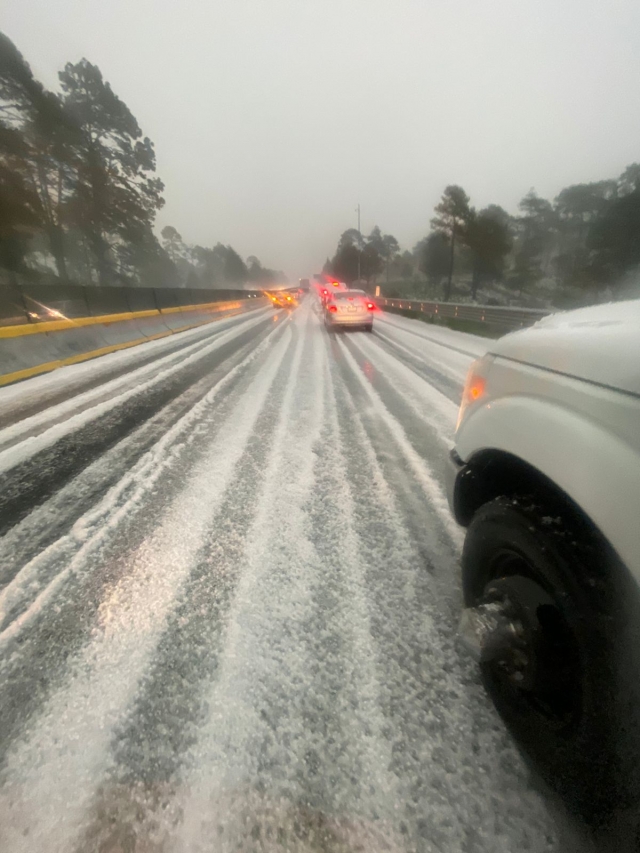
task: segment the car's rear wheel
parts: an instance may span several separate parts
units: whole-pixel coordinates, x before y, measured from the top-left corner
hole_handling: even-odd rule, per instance
[[[629,748],[618,737],[626,725],[620,715],[625,688],[619,677],[618,654],[622,637],[622,607],[616,581],[619,568],[602,565],[607,558],[587,524],[579,530],[532,499],[500,497],[480,507],[470,523],[464,545],[462,563],[465,605],[474,613],[499,628],[485,637],[481,666],[484,683],[497,708],[520,743],[553,783],[560,783],[564,793],[574,797],[579,806],[599,800],[601,808],[614,804],[624,786],[620,752]],[[498,612],[500,622],[490,622]]]

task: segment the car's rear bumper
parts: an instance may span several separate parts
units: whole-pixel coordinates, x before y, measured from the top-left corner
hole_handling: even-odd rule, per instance
[[[373,318],[368,314],[360,314],[358,315],[349,315],[342,317],[343,316],[333,315],[327,318],[327,323],[336,326],[362,326],[371,324],[373,322]]]

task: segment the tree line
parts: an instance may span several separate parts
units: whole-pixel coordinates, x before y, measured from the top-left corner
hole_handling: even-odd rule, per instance
[[[383,234],[378,226],[375,226],[369,236],[365,237],[355,228],[348,229],[341,235],[336,252],[332,259],[328,259],[324,265],[323,272],[349,283],[359,279],[364,279],[369,283],[385,270],[388,274],[391,265],[399,253],[400,247],[396,238],[391,235]]]
[[[640,164],[634,162],[618,178],[574,185],[562,189],[553,202],[540,197],[532,188],[520,202],[517,215],[511,215],[495,203],[476,211],[462,186],[448,185],[434,211],[429,234],[414,247],[413,251],[401,251],[397,240],[375,228],[369,237],[363,238],[356,229],[349,229],[341,236],[335,255],[325,263],[325,271],[350,282],[359,277],[369,283],[386,270],[386,278],[406,280],[422,276],[440,298],[451,300],[454,285],[459,293],[462,280],[469,296],[475,300],[480,289],[499,284],[520,297],[545,282],[548,291],[563,289],[582,294],[588,300],[604,295],[615,297],[628,276],[637,271],[640,264]]]
[[[229,246],[186,247],[176,229],[164,228],[161,244],[153,230],[156,214],[164,203],[164,185],[156,173],[156,160],[153,142],[143,134],[135,117],[104,78],[99,68],[85,59],[69,64],[59,73],[60,93],[49,92],[34,76],[28,63],[10,40],[0,32],[0,266],[11,281],[21,275],[103,285],[176,286],[208,287],[238,285],[246,281],[271,281],[282,276],[264,268],[254,256],[246,262]]]
[[[495,204],[476,212],[463,188],[455,185],[446,188],[431,221],[432,230],[420,248],[421,269],[433,281],[444,281],[444,298],[450,298],[456,260],[466,265],[471,274],[471,291],[474,299],[479,287],[488,282],[501,281],[520,294],[544,279],[558,285],[589,291],[594,294],[607,288],[613,289],[640,264],[640,164],[630,164],[617,179],[571,185],[561,190],[553,202],[540,197],[532,188],[520,201],[518,215],[512,216]]]
[[[250,283],[259,286],[286,282],[287,278],[284,272],[271,270],[263,266],[256,256],[249,256],[246,261],[230,246],[219,243],[212,248],[186,244],[177,230],[172,226],[167,226],[161,230],[162,247],[174,267],[180,286],[195,287],[205,286],[202,282],[215,283],[225,283],[232,286],[244,283]]]

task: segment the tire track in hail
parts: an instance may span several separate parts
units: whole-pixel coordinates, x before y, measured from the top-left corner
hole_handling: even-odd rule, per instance
[[[268,328],[227,356],[213,361],[206,376],[191,386],[149,419],[92,462],[68,483],[55,492],[43,505],[35,507],[24,519],[9,530],[0,540],[0,589],[5,587],[26,564],[68,532],[76,520],[93,504],[108,492],[137,461],[148,450],[222,380],[226,380],[227,394],[242,376],[242,372],[234,372],[234,368],[251,360],[252,353],[274,331]],[[233,374],[229,383],[229,373]]]
[[[59,691],[50,695],[46,710],[30,728],[26,740],[16,743],[8,756],[0,791],[0,836],[3,848],[19,853],[37,848],[68,853],[97,785],[106,770],[112,732],[135,696],[177,595],[191,567],[207,527],[218,508],[289,347],[290,334],[278,342],[259,369],[250,388],[240,400],[218,434],[202,467],[191,475],[179,497],[173,502],[153,535],[138,549],[129,572],[110,591],[110,597],[101,603],[92,639],[72,663],[70,677]]]
[[[50,600],[55,606],[39,607],[39,617],[3,645],[0,673],[3,688],[0,692],[0,764],[21,729],[45,702],[51,690],[60,688],[65,679],[69,663],[88,641],[99,607],[110,591],[129,570],[132,557],[184,484],[184,471],[199,465],[207,442],[213,439],[250,383],[259,359],[266,355],[280,334],[279,329],[271,338],[264,341],[230,371],[187,415],[182,417],[132,471],[128,472],[95,509],[89,509],[84,522],[78,525],[78,535],[65,535],[29,565],[15,583],[22,588],[26,602],[37,597],[46,586],[47,580],[66,570],[76,554],[91,538],[87,520],[93,518],[100,537],[93,536],[95,554],[67,577],[65,583]],[[45,513],[41,521],[46,525],[47,517]]]
[[[136,370],[170,356],[189,345],[204,342],[234,327],[238,327],[250,319],[243,313],[218,319],[214,323],[145,343],[143,347],[135,352],[131,349],[92,360],[90,373],[86,361],[79,372],[77,365],[60,368],[53,374],[39,377],[37,389],[26,395],[20,385],[4,386],[0,394],[3,410],[0,414],[0,431],[20,421],[35,416],[47,408],[58,406],[73,397],[81,396],[99,386],[105,387],[109,383],[131,373],[134,362]],[[256,309],[266,316],[268,309]]]
[[[407,436],[402,424],[388,409],[380,396],[359,366],[344,341],[340,341],[340,349],[343,355],[341,363],[345,370],[345,375],[350,374],[352,388],[354,378],[365,401],[365,411],[372,415],[378,427],[382,426],[387,435],[391,440],[405,462],[405,468],[409,468],[415,481],[419,486],[438,519],[441,530],[454,546],[460,547],[462,538],[460,529],[451,516],[445,495],[439,482],[434,476],[427,460],[419,454]]]
[[[246,537],[253,522],[265,472],[264,461],[282,413],[286,393],[295,365],[295,355],[292,362],[284,363],[273,384],[270,393],[218,511],[209,526],[204,543],[167,623],[131,711],[118,727],[111,746],[110,770],[103,780],[89,809],[89,820],[76,849],[80,852],[125,846],[134,822],[140,836],[166,831],[168,817],[173,815],[185,757],[197,741],[199,729],[207,717],[207,694],[216,678],[225,642],[228,618],[242,565]]]
[[[464,377],[454,374],[438,362],[426,351],[419,352],[409,347],[406,340],[401,343],[385,333],[388,329],[382,324],[377,324],[374,330],[374,337],[383,349],[395,360],[404,365],[437,389],[452,402],[458,402],[464,382]]]
[[[32,442],[28,440],[22,447],[12,447],[5,452],[4,464],[11,467],[3,476],[5,486],[0,494],[0,534],[4,533],[28,515],[34,507],[42,504],[91,463],[95,456],[104,453],[133,431],[140,422],[151,417],[182,393],[185,385],[190,385],[206,376],[210,368],[206,356],[214,351],[223,357],[230,355],[240,340],[246,342],[253,337],[253,330],[242,331],[230,330],[186,357],[183,361],[167,369],[166,374],[150,379],[139,388],[130,389],[117,397],[107,407],[97,406],[94,413],[90,411],[73,417],[78,420],[78,428],[68,432],[69,423],[58,425],[34,441],[51,440],[51,444],[31,456]],[[104,410],[102,417],[95,416]],[[15,464],[20,452],[20,461]]]
[[[367,336],[356,336],[349,338],[348,344],[362,369],[364,358],[374,366],[375,372],[370,378],[373,385],[386,403],[387,399],[403,402],[409,418],[418,420],[423,431],[428,430],[433,436],[441,439],[443,443],[452,441],[459,405],[452,401],[430,382],[389,353],[384,346]],[[405,417],[401,417],[402,424],[406,427]],[[386,408],[393,409],[393,403]]]
[[[360,540],[372,634],[375,642],[381,712],[385,721],[382,732],[392,757],[387,770],[397,778],[396,788],[400,806],[397,817],[404,851],[532,850],[537,851],[559,850],[554,821],[528,777],[528,770],[483,690],[473,664],[456,649],[456,627],[460,600],[457,577],[457,553],[446,540],[430,544],[430,564],[424,561],[422,546],[402,490],[388,477],[389,466],[377,438],[377,431],[340,362],[336,363],[335,382],[337,409],[342,433],[354,511],[355,530]],[[425,528],[438,519],[422,496],[422,524]]]
[[[317,653],[308,658],[308,617],[313,608],[314,575],[320,569],[310,537],[307,503],[315,490],[315,452],[325,416],[322,363],[322,334],[307,308],[303,308],[308,333],[305,350],[296,361],[295,382],[291,387],[271,446],[258,512],[248,537],[244,564],[230,613],[229,624],[218,677],[209,695],[209,717],[191,754],[180,807],[183,818],[168,846],[168,850],[210,850],[210,837],[217,838],[217,851],[237,850],[259,836],[266,843],[274,832],[285,846],[293,830],[291,822],[281,827],[281,808],[300,814],[299,804],[315,794],[308,778],[314,773],[309,748],[306,686],[311,670],[319,664]]]

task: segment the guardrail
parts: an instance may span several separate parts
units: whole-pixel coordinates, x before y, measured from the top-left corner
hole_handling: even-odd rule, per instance
[[[393,298],[378,297],[376,301],[380,306],[400,310],[408,310],[420,312],[433,318],[454,319],[465,320],[483,323],[490,327],[506,331],[515,330],[531,325],[546,316],[551,312],[539,309],[517,308],[497,306],[471,305],[467,304],[409,300]]]

